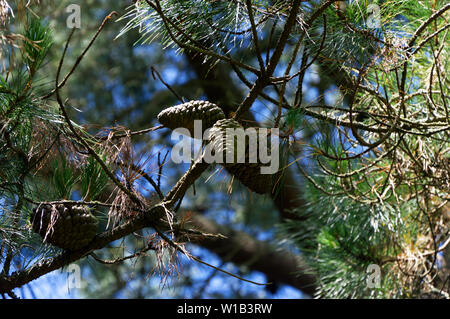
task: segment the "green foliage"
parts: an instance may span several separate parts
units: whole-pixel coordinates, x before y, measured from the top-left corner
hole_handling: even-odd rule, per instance
[[[165,48],[173,47],[182,52],[184,44],[199,45],[215,50],[226,52],[237,46],[242,46],[246,44],[252,32],[249,27],[248,12],[246,6],[241,3],[233,1],[187,0],[164,0],[159,2],[167,19],[162,19],[155,8],[150,7],[146,1],[137,1],[122,18],[129,20],[119,35],[120,36],[133,29],[139,29],[141,36],[139,43],[148,43],[157,39]],[[253,12],[258,29],[261,29],[268,20],[263,13],[270,1],[262,1],[252,0]]]
[[[93,157],[89,157],[86,162],[86,163],[82,168],[81,176],[80,177],[81,191],[83,199],[87,201],[96,200],[102,193],[107,185],[108,178],[106,174],[100,165]]]
[[[3,76],[0,75],[0,88],[4,90],[2,93],[7,93],[8,91],[7,92],[8,87],[7,83]]]
[[[292,240],[301,251],[318,277],[317,296],[328,298],[377,298],[419,296],[420,283],[431,282],[428,277],[414,276],[426,272],[410,264],[409,260],[419,260],[434,272],[436,268],[429,258],[432,247],[448,234],[439,212],[434,210],[448,193],[442,178],[440,184],[436,178],[442,171],[439,165],[446,162],[439,150],[448,148],[448,133],[441,128],[437,133],[426,130],[435,122],[443,122],[448,95],[448,84],[439,89],[437,78],[448,73],[448,49],[442,45],[442,61],[434,64],[435,43],[447,43],[445,31],[439,34],[411,58],[403,48],[422,22],[446,2],[389,1],[380,1],[380,28],[367,28],[367,5],[375,1],[348,1],[341,15],[332,4],[306,31],[300,22],[295,25],[276,73],[283,69],[301,35],[300,52],[306,52],[308,61],[315,56],[320,78],[317,85],[321,94],[328,89],[322,69],[333,66],[339,73],[333,81],[340,89],[339,76],[345,77],[351,84],[359,75],[358,69],[376,56],[376,68],[366,70],[362,84],[366,87],[356,93],[353,108],[372,114],[359,121],[369,128],[387,127],[394,121],[380,98],[389,98],[394,111],[406,105],[408,112],[401,117],[402,135],[395,131],[388,140],[358,158],[342,159],[368,149],[355,141],[353,133],[357,132],[368,142],[376,141],[383,134],[351,129],[321,118],[348,120],[347,103],[336,102],[339,112],[325,108],[317,119],[306,115],[309,104],[286,110],[281,121],[292,134],[302,132],[302,155],[309,156],[304,162],[291,157],[289,138],[282,140],[281,167],[303,167],[313,183],[300,184],[307,207],[296,212],[307,219],[300,222],[290,221],[280,226],[279,241]],[[146,44],[156,39],[164,49],[174,48],[180,52],[192,48],[200,55],[211,56],[215,53],[235,53],[235,61],[250,60],[249,65],[256,65],[248,12],[244,1],[182,0],[160,0],[165,19],[145,1],[137,1],[122,18],[129,21],[119,34],[122,38],[114,42],[114,24],[103,30],[96,43],[63,91],[84,112],[80,117],[84,122],[110,125],[112,120],[123,121],[135,128],[146,128],[161,108],[171,104],[175,100],[154,84],[147,71],[148,63],[169,64],[178,68],[175,89],[187,97],[205,94],[183,60],[171,60],[170,54],[159,55],[153,47],[140,46],[134,51],[132,29],[139,30],[141,38],[137,43]],[[82,145],[76,142],[52,102],[39,100],[35,74],[53,74],[58,66],[60,50],[51,51],[52,33],[42,20],[30,16],[25,26],[23,46],[19,46],[23,61],[15,63],[12,73],[0,76],[0,116],[1,132],[9,132],[9,140],[0,140],[0,240],[19,252],[22,244],[31,242],[39,255],[44,246],[30,238],[22,226],[33,202],[48,200],[70,199],[77,189],[85,201],[97,200],[108,188],[108,178],[96,160],[86,155],[74,156]],[[234,195],[223,201],[223,210],[235,209],[233,220],[256,234],[261,230],[270,230],[279,219],[274,207],[258,197],[253,198],[236,186]],[[285,1],[251,1],[263,56],[274,47],[289,9]],[[121,290],[128,279],[119,276],[133,271],[149,274],[155,261],[145,257],[105,273],[102,265],[91,274],[101,285],[87,287],[92,296],[103,295],[114,298],[114,289]],[[193,202],[208,207],[209,213],[218,214],[217,188],[211,177],[208,183],[197,183]],[[302,1],[298,22],[305,21],[324,1]],[[368,288],[370,265],[378,265],[383,272],[379,288]],[[399,89],[402,69],[391,70],[404,64],[407,68],[406,83],[407,97],[403,103]],[[444,15],[420,36],[416,45],[449,20]],[[73,36],[82,42],[98,24],[94,20]],[[82,127],[73,123],[86,142],[99,145]],[[63,47],[67,31],[56,27],[58,47]],[[70,66],[77,58],[77,50],[68,50],[66,62]],[[375,157],[398,143],[399,147],[380,160]],[[26,167],[25,156],[33,164],[41,158],[44,167]],[[118,10],[119,5],[104,1],[96,1],[108,9]],[[126,238],[127,248],[141,248],[130,238]],[[304,89],[310,89],[313,81],[307,72]],[[45,153],[56,139],[56,152]],[[65,155],[59,162],[53,161],[60,151]],[[48,67],[43,62],[46,56],[53,57]],[[343,85],[342,94],[352,94],[351,90]],[[44,162],[49,159],[52,164],[48,173]],[[418,128],[405,125],[415,119]],[[148,145],[140,142],[138,148],[146,149]],[[264,91],[271,96],[274,92],[268,87]],[[170,172],[169,176],[176,179],[178,172]],[[55,13],[61,24],[63,14]],[[106,253],[102,258],[117,258]],[[272,40],[265,41],[272,30]],[[291,97],[288,84],[286,98]],[[375,121],[373,114],[382,116]],[[298,58],[292,64],[301,64]],[[190,79],[182,84],[184,76]]]
[[[52,183],[54,191],[54,200],[71,199],[73,191],[79,186],[81,194],[83,200],[88,201],[96,200],[102,193],[107,185],[108,177],[97,161],[92,157],[88,157],[85,162],[77,166],[73,162],[69,162],[63,157],[53,163],[52,168],[53,175],[52,179]]]
[[[285,116],[285,121],[287,126],[292,128],[296,130],[300,128],[304,122],[304,113],[302,109],[303,108],[291,108],[293,109],[289,109]]]
[[[79,179],[75,172],[75,169],[68,163],[64,157],[59,160],[54,162],[52,166],[53,178],[52,177],[53,186],[55,193],[55,199],[70,199],[72,195],[73,188],[76,184]]]
[[[25,38],[24,43],[24,50],[25,60],[30,70],[30,73],[33,74],[40,67],[51,47],[53,43],[52,37],[52,33],[48,25],[45,25],[41,19],[31,16],[28,21],[27,27],[24,34]]]
[[[414,213],[412,202],[399,209],[386,205],[370,205],[359,203],[345,196],[336,197],[332,199],[308,183],[305,188],[305,200],[309,201],[306,211],[298,213],[303,217],[307,217],[308,223],[291,221],[281,226],[280,230],[283,237],[288,236],[300,247],[318,276],[319,286],[317,296],[324,298],[365,298],[369,297],[382,298],[402,297],[404,293],[402,283],[395,279],[395,273],[389,270],[394,266],[386,261],[400,253],[401,249],[392,243],[402,241],[405,235],[415,237],[417,223],[409,219]],[[371,273],[367,270],[370,265],[378,265],[382,270],[380,287],[376,289],[367,285]]]

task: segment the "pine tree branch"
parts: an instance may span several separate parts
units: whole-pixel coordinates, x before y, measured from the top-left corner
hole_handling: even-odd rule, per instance
[[[410,40],[409,39],[408,46],[411,48],[421,33],[425,30],[427,26],[442,15],[448,10],[450,9],[450,3],[448,3],[435,12],[425,21],[424,21],[414,33]]]
[[[159,14],[171,39],[181,48],[197,52],[203,55],[212,57],[227,62],[232,63],[255,74],[259,74],[259,71],[255,68],[251,66],[226,56],[222,55],[210,50],[203,46],[193,39],[185,32],[174,22],[169,19],[165,14],[160,6],[159,1],[155,1],[156,4],[153,4],[150,0],[146,0],[147,4],[154,10]],[[181,34],[189,41],[196,44],[192,45],[186,42],[182,42],[178,40],[176,36],[172,33],[171,27]]]
[[[157,204],[149,209],[143,214],[109,231],[106,231],[96,236],[90,244],[83,248],[77,251],[66,251],[53,258],[45,260],[26,269],[15,272],[8,276],[4,275],[0,275],[0,293],[6,293],[24,285],[46,274],[78,260],[116,240],[124,237],[146,227],[151,227],[161,218],[165,215],[165,209],[161,204]]]
[[[257,57],[260,69],[261,74],[264,78],[265,74],[265,67],[264,63],[262,59],[261,51],[259,45],[259,41],[255,22],[253,13],[252,2],[251,0],[245,0],[246,5],[249,18],[254,46],[256,52],[255,53]]]
[[[248,111],[266,85],[267,86],[270,82],[270,78],[273,74],[279,62],[290,34],[293,27],[296,22],[297,16],[300,6],[300,0],[293,0],[290,11],[282,32],[275,47],[274,52],[271,57],[268,64],[266,69],[264,75],[259,75],[257,79],[254,83],[247,96],[242,102],[237,109],[233,117],[235,119],[239,119],[244,113]]]
[[[46,99],[52,96],[56,91],[56,90],[61,88],[65,85],[68,80],[78,67],[86,54],[92,46],[99,35],[105,26],[108,21],[114,16],[118,14],[117,12],[113,11],[106,17],[105,18],[97,30],[93,37],[89,43],[83,51],[77,58],[75,62],[70,71],[69,71],[61,82],[57,84],[56,88],[46,95],[42,97],[42,99]],[[73,28],[69,38],[70,39],[75,31],[77,29]]]
[[[64,61],[65,56],[71,39],[74,32],[72,31],[70,34],[63,51],[63,53],[59,62],[55,82],[55,86],[54,93],[56,93],[56,99],[64,119],[68,127],[78,142],[85,147],[90,155],[97,161],[111,181],[134,202],[139,205],[140,203],[139,198],[121,183],[117,179],[114,175],[109,169],[103,160],[99,156],[96,152],[89,144],[79,133],[75,128],[67,112],[63,101],[60,95],[60,91],[61,87],[59,84],[59,78]],[[112,13],[106,17],[98,31],[87,47],[83,52],[78,61],[81,62],[82,57],[86,54],[87,50],[89,49],[97,37],[98,33],[100,32],[104,25],[110,18],[114,14]],[[79,64],[76,63],[73,69],[74,71]]]
[[[257,240],[243,232],[235,231],[230,228],[220,225],[198,214],[194,214],[187,224],[192,226],[204,232],[221,234],[225,237],[217,238],[204,237],[198,239],[192,238],[191,242],[217,254],[224,261],[232,262],[238,265],[244,265],[253,270],[262,272],[272,280],[286,284],[296,288],[310,295],[314,295],[316,284],[316,279],[314,274],[310,272],[301,258],[290,253],[272,246],[268,243]]]
[[[13,273],[9,277],[6,273],[0,276],[0,293],[6,293],[46,274],[80,259],[94,251],[102,248],[113,241],[124,237],[144,228],[151,227],[156,227],[158,221],[165,216],[167,211],[171,209],[178,200],[183,197],[185,192],[210,164],[200,162],[196,165],[193,165],[173,188],[165,198],[165,200],[143,211],[135,218],[115,228],[110,231],[106,231],[96,236],[90,244],[80,250],[72,252],[66,251],[55,257],[49,259],[23,270]],[[98,205],[98,202],[89,202],[89,204]],[[74,204],[77,202],[69,201],[64,203]]]

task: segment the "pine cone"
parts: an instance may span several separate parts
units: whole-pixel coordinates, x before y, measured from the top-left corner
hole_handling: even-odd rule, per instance
[[[96,234],[98,226],[98,221],[89,211],[88,207],[78,206],[67,206],[60,204],[55,206],[47,205],[42,205],[35,209],[31,217],[32,227],[33,231],[37,233],[47,242],[55,246],[71,251],[77,250],[88,245]]]
[[[215,122],[225,118],[225,115],[221,108],[214,104],[207,101],[190,101],[190,102],[167,108],[159,113],[157,117],[159,122],[165,126],[173,130],[177,128],[186,128],[190,131],[191,137],[194,137],[194,120],[202,120],[202,134],[207,129],[213,126]]]
[[[223,165],[229,173],[236,177],[240,182],[254,192],[261,194],[269,193],[272,191],[273,179],[279,174],[261,174],[261,169],[262,163],[258,162],[254,163],[249,163],[250,156],[249,141],[246,139],[245,146],[244,159],[238,159],[238,141],[237,137],[227,136],[225,131],[229,128],[243,128],[238,122],[232,119],[225,119],[217,121],[210,131],[209,138],[210,143],[212,143],[214,151],[223,152]],[[227,152],[231,152],[232,149],[234,152],[232,161],[227,162],[226,155]],[[258,151],[259,143],[257,142],[256,152]]]

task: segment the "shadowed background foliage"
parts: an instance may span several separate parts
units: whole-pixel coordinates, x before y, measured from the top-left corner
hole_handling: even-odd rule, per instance
[[[370,70],[373,55],[389,66],[403,62],[402,31],[409,37],[428,17],[444,6],[441,1],[432,1],[422,8],[411,1],[402,1],[397,7],[393,1],[382,1],[385,25],[371,33],[357,32],[355,28],[366,30],[363,23],[368,1],[350,1],[348,7],[341,1],[302,1],[300,19],[305,19],[324,3],[329,5],[323,18],[313,20],[301,54],[294,62],[288,59],[297,46],[298,27],[286,41],[286,48],[273,77],[282,77],[290,62],[299,69],[310,63],[308,70],[301,75],[302,83],[283,87],[282,81],[264,88],[250,110],[245,110],[240,119],[244,126],[270,127],[280,121],[287,136],[282,145],[283,164],[287,167],[281,184],[273,195],[261,195],[251,192],[219,167],[209,167],[187,192],[177,213],[179,219],[203,233],[223,236],[192,236],[186,247],[194,256],[227,272],[265,285],[250,283],[183,256],[158,255],[158,249],[150,249],[122,262],[108,262],[137,252],[158,237],[151,228],[140,229],[75,262],[80,266],[82,286],[65,295],[65,267],[15,290],[18,297],[141,298],[297,298],[312,296],[337,298],[352,297],[399,297],[448,296],[448,268],[443,251],[448,245],[448,190],[435,185],[426,168],[414,168],[402,177],[394,176],[396,154],[374,162],[381,173],[371,170],[366,179],[363,173],[348,174],[366,159],[337,162],[325,157],[319,164],[314,162],[324,149],[337,157],[356,153],[365,147],[357,133],[372,143],[371,136],[360,132],[367,128],[386,132],[395,119],[395,115],[380,115],[384,106],[405,95],[398,74],[382,64],[386,73]],[[71,32],[66,23],[71,14],[66,9],[71,4],[80,4],[82,26],[73,33],[61,70],[62,76],[68,73],[96,32],[104,18],[113,11],[118,13],[109,20],[60,93],[70,118],[93,136],[106,128],[126,128],[133,132],[158,126],[157,115],[165,108],[191,100],[207,100],[220,106],[227,117],[233,116],[249,91],[242,78],[254,83],[256,76],[248,71],[236,72],[236,66],[210,59],[194,50],[180,50],[168,40],[161,21],[149,35],[162,36],[148,43],[140,28],[125,28],[130,18],[117,19],[133,11],[133,1],[43,1],[34,1],[27,10],[24,1],[9,1],[15,16],[4,32],[2,45],[7,45],[9,32],[21,32],[23,15],[40,17],[42,25],[48,25],[53,42],[33,79],[33,97],[45,96],[53,88],[62,53]],[[55,184],[60,199],[113,202],[114,186],[94,163],[72,167],[59,157],[51,164],[39,167],[39,180],[30,193],[47,193]],[[167,128],[137,135],[120,144],[120,155],[138,166],[160,183],[161,193],[166,194],[190,166],[171,163],[170,150],[174,143]],[[180,25],[197,37],[199,45],[216,49],[229,44],[235,59],[256,68],[261,65],[250,37],[237,45],[209,38],[195,25],[207,22],[188,15],[188,1],[162,1],[171,15],[180,9]],[[277,8],[276,17],[258,28],[259,52],[273,53],[290,7],[283,1],[234,1],[241,4],[266,5]],[[2,274],[25,267],[24,260],[32,263],[57,254],[59,250],[45,245],[34,255],[25,251],[8,258],[8,241],[18,241],[21,233],[7,232],[5,227],[0,261],[3,266]],[[421,100],[422,86],[412,84],[428,79],[426,52],[418,59],[419,69],[408,78],[410,94],[419,92],[417,100],[410,99],[411,114],[427,102],[434,105],[438,114],[444,114],[448,92],[442,86],[432,102]],[[416,131],[404,113],[400,127],[394,138],[367,155],[370,160],[402,141],[404,134],[414,131],[401,150],[415,160],[421,125]],[[436,154],[448,159],[448,112],[443,120],[429,108],[431,123],[443,123],[438,137],[429,144]],[[0,196],[2,225],[9,225],[8,213],[17,211],[29,214],[33,203],[7,196],[8,189]],[[132,186],[146,203],[157,203],[158,195],[147,178],[132,178]],[[367,288],[367,265],[381,265],[383,278],[381,287]],[[436,18],[436,27],[423,35],[422,41],[437,31],[436,47],[447,43],[447,22]],[[339,112],[347,112],[352,107],[345,137],[360,145],[342,142]],[[319,114],[285,106],[297,102],[302,106],[333,106]],[[116,222],[107,217],[108,207],[97,207],[101,228]],[[367,82],[361,81],[364,94],[352,90],[367,63]],[[424,252],[432,259],[422,260],[424,269],[410,266],[409,261]],[[445,85],[448,62],[433,63]],[[54,280],[59,282],[64,292],[45,291],[44,287]],[[248,16],[236,17],[224,12],[221,27]],[[411,190],[416,186],[424,201],[403,199],[402,195],[414,197]],[[410,29],[396,30],[401,19],[411,22]],[[399,193],[384,191],[394,179]],[[52,95],[44,102],[57,107],[56,96]],[[439,84],[431,81],[428,89],[439,90]],[[1,164],[8,168],[9,157],[3,156]],[[429,166],[439,171],[445,171],[433,161]],[[286,100],[283,106],[281,119],[277,103]],[[8,69],[9,63],[3,54],[4,70]],[[6,135],[4,149],[12,148]],[[432,279],[421,272],[429,268]],[[390,38],[389,29],[400,32]],[[80,173],[82,182],[71,180]],[[432,287],[424,288],[421,277]],[[410,180],[425,182],[411,186]],[[305,180],[305,172],[315,179]],[[351,113],[356,114],[353,126]],[[426,138],[435,138],[432,131]],[[404,276],[405,269],[413,274]],[[372,191],[382,188],[382,194]]]

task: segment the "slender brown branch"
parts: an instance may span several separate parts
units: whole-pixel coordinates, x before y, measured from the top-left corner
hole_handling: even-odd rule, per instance
[[[259,41],[253,13],[252,2],[251,0],[247,0],[245,1],[249,18],[251,27],[252,37],[260,69],[262,76],[265,76],[265,67],[264,63],[262,59],[261,50],[259,46]]]
[[[183,98],[167,83],[164,80],[158,71],[152,66],[151,65],[151,70],[153,78],[156,80],[156,76],[159,77],[158,78],[166,87],[181,103],[183,103],[185,102]],[[155,77],[155,73],[156,75]]]
[[[159,125],[154,127],[153,127],[136,131],[132,132],[119,134],[113,133],[112,137],[106,136],[102,136],[97,139],[102,140],[106,140],[110,138],[114,139],[117,138],[122,138],[130,136],[134,136],[141,135],[152,132],[161,129],[165,127],[163,125]]]
[[[247,96],[239,106],[234,114],[233,118],[238,119],[247,111],[248,111],[262,90],[266,85],[270,83],[270,78],[273,74],[280,60],[291,31],[295,24],[300,5],[301,0],[293,0],[290,12],[281,34],[276,45],[274,52],[271,57],[267,66],[264,76],[260,75],[250,90]]]
[[[89,245],[77,251],[66,251],[53,258],[45,260],[26,269],[12,273],[10,276],[0,276],[0,293],[5,293],[22,286],[48,273],[78,260],[96,250],[104,247],[108,244],[143,228],[150,227],[165,214],[164,210],[159,204],[148,209],[146,213],[115,228],[97,235]]]
[[[260,283],[249,280],[241,277],[229,272],[222,269],[214,266],[202,260],[201,259],[186,252],[186,250],[182,248],[176,243],[169,238],[161,231],[160,231],[158,227],[154,227],[160,237],[166,242],[173,248],[177,251],[181,252],[182,253],[188,258],[205,265],[216,270],[233,277],[238,279],[242,281],[248,282],[253,284],[263,286],[271,284],[269,283]]]
[[[121,183],[117,179],[114,175],[109,169],[104,162],[85,140],[78,132],[73,125],[67,112],[64,105],[59,92],[60,88],[58,84],[61,70],[70,40],[73,33],[72,32],[66,44],[62,56],[59,63],[56,75],[55,84],[55,91],[57,100],[59,107],[68,126],[70,130],[79,143],[84,146],[97,162],[99,163],[103,170],[119,189],[129,196],[136,204],[140,205],[140,200],[135,194],[130,191]],[[107,20],[105,18],[104,22]]]
[[[450,3],[448,3],[445,5],[437,11],[432,14],[426,21],[424,21],[414,33],[410,40],[409,39],[408,46],[411,48],[421,33],[425,30],[428,25],[438,18],[448,10],[450,9]]]
[[[104,260],[99,257],[93,252],[89,255],[93,257],[97,262],[107,265],[111,265],[121,263],[127,260],[139,257],[142,255],[144,255],[147,251],[156,249],[152,246],[148,246],[131,255],[120,258],[119,258],[112,260]]]
[[[97,30],[93,37],[89,43],[83,51],[78,57],[71,69],[64,78],[57,86],[58,89],[63,87],[66,83],[70,77],[75,71],[79,65],[86,54],[94,43],[95,41],[106,24],[113,16],[118,15],[118,13],[114,11],[107,16],[105,18]],[[56,92],[56,88],[46,95],[42,97],[42,99],[46,99],[50,97]],[[72,36],[74,34],[75,28],[73,28],[70,34],[69,38],[70,39],[66,42],[69,43]]]

